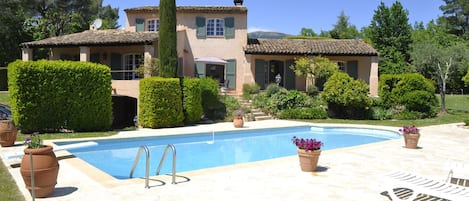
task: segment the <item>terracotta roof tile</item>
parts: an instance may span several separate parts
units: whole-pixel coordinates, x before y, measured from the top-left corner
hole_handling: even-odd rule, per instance
[[[49,38],[42,40],[22,43],[21,46],[24,47],[47,47],[70,46],[89,46],[112,45],[152,44],[151,43],[157,40],[158,36],[157,32],[132,32],[121,30],[114,30],[110,29],[108,30],[88,30],[83,32],[54,37]]]
[[[243,6],[177,6],[177,12],[184,13],[247,13],[247,8]],[[144,6],[140,7],[124,9],[125,13],[146,12],[158,12],[160,7],[156,6]]]
[[[359,56],[357,55],[366,56],[377,56],[378,52],[368,44],[361,40],[349,39],[318,39],[314,40],[304,39],[249,39],[248,44],[245,49],[245,54],[272,54],[295,55],[350,55]]]

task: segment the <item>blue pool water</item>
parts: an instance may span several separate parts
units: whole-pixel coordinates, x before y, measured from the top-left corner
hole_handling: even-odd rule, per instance
[[[72,154],[118,179],[128,179],[131,168],[140,146],[145,145],[149,148],[151,161],[150,174],[154,175],[166,145],[173,143],[177,151],[177,172],[181,172],[249,162],[296,155],[296,148],[290,139],[294,136],[305,138],[315,138],[324,142],[323,150],[327,150],[364,144],[399,138],[398,132],[371,129],[330,127],[326,128],[306,126],[269,129],[244,130],[236,131],[216,132],[213,139],[212,133],[200,133],[194,134],[120,139],[102,140],[97,140],[98,146],[69,150]],[[142,151],[141,159],[134,173],[134,178],[144,176],[145,168],[145,155]],[[160,174],[171,173],[171,152],[169,152]],[[57,142],[57,146],[78,142]]]

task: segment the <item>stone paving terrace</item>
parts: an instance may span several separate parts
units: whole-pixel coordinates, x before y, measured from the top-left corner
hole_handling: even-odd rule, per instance
[[[220,200],[266,200],[273,201],[348,200],[390,200],[386,195],[386,180],[382,175],[394,170],[401,170],[418,173],[439,180],[445,180],[448,172],[444,165],[449,161],[469,163],[469,129],[465,129],[456,124],[421,127],[422,135],[419,142],[420,149],[409,149],[403,148],[403,139],[392,140],[365,145],[322,152],[319,161],[319,171],[314,173],[307,173],[300,170],[297,156],[288,157],[244,164],[228,166],[197,171],[176,173],[191,179],[187,182],[182,178],[177,178],[178,184],[172,185],[170,176],[154,176],[150,182],[151,189],[144,189],[144,179],[117,180],[97,170],[93,167],[76,158],[68,157],[68,153],[64,151],[56,153],[59,158],[60,169],[58,182],[53,197],[35,200],[78,200],[82,201],[107,200],[156,200],[172,201],[199,200],[203,201]],[[113,137],[130,137],[154,135],[163,135],[173,133],[189,133],[193,132],[233,130],[232,123],[218,123],[218,124],[155,130],[150,129],[122,132]],[[245,129],[302,125],[326,125],[278,120],[268,120],[264,121],[245,122]],[[28,201],[31,197],[25,188],[18,167],[19,159],[3,160]],[[0,148],[1,155],[23,151],[23,146],[18,146],[11,148]],[[399,129],[395,127],[344,125],[331,125],[337,126],[377,128],[395,131]],[[421,198],[421,200],[436,200],[433,198]],[[155,174],[153,169],[150,174]]]

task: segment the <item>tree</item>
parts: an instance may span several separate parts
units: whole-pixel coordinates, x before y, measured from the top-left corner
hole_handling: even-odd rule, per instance
[[[297,76],[306,76],[312,85],[315,85],[315,80],[318,78],[327,78],[331,76],[334,72],[338,71],[339,67],[338,67],[337,63],[331,61],[327,58],[321,56],[309,57],[306,56],[295,59],[294,65],[289,67],[294,71]]]
[[[349,21],[349,17],[345,15],[344,11],[342,11],[338,17],[338,20],[336,24],[334,24],[334,27],[329,33],[332,38],[339,39],[353,39],[359,37],[359,32],[355,26],[350,24]]]
[[[38,0],[27,3],[27,9],[29,9],[30,15],[29,19],[26,20],[25,25],[26,30],[30,31],[33,35],[34,40],[39,40],[51,37],[74,33],[80,32],[89,29],[89,25],[97,18],[103,19],[103,28],[118,28],[117,22],[118,16],[118,9],[114,9],[109,6],[102,7],[103,0],[62,0],[58,1],[44,0]]]
[[[21,50],[18,44],[28,41],[32,40],[31,34],[26,32],[23,28],[23,23],[28,15],[27,10],[24,9],[25,7],[24,3],[20,0],[2,0],[0,3],[0,42],[0,67],[5,67],[9,63],[15,60],[20,58],[21,54]]]
[[[440,113],[447,113],[446,106],[446,101],[445,97],[446,91],[446,87],[449,76],[454,70],[461,66],[468,64],[469,60],[469,49],[466,44],[462,43],[454,43],[449,46],[443,46],[431,40],[423,40],[413,44],[412,59],[414,64],[419,69],[426,69],[433,78],[437,80],[439,90],[441,99]]]
[[[176,7],[175,0],[160,0],[160,14],[159,21],[160,19],[159,36],[159,42],[158,40],[159,50],[160,65],[161,69],[160,74],[163,77],[177,77],[177,50],[176,21]]]
[[[300,34],[302,36],[306,36],[310,37],[317,36],[317,34],[310,28],[302,28]]]
[[[368,37],[372,42],[374,47],[377,48],[381,57],[379,72],[381,74],[390,73],[392,74],[412,71],[406,64],[410,62],[410,57],[409,53],[410,49],[412,28],[408,21],[408,11],[404,9],[400,2],[396,1],[389,9],[382,1],[375,12],[372,21],[366,32]],[[389,66],[397,62],[400,66]],[[400,61],[395,61],[397,54]],[[394,59],[394,61],[389,61],[389,59]]]
[[[443,12],[443,16],[439,17],[439,22],[445,25],[445,27],[449,33],[462,37],[469,40],[469,33],[467,33],[469,26],[469,0],[443,0],[446,5],[440,6],[440,10]]]

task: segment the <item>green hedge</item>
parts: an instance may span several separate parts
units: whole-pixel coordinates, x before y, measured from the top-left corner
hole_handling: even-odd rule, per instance
[[[86,62],[60,61],[53,61],[41,60],[28,62],[18,61],[11,63],[8,68],[9,89],[13,118],[18,127],[25,133],[32,132],[56,132],[62,129],[69,129],[75,131],[91,131],[106,130],[110,128],[112,121],[111,76],[109,67],[103,65]]]
[[[422,113],[424,117],[431,117],[437,114],[438,106],[438,100],[435,95],[435,88],[431,81],[425,78],[423,75],[414,73],[415,74],[386,74],[381,76],[379,82],[379,96],[383,99],[384,106],[389,108],[399,106],[405,106],[405,111],[412,111]],[[411,116],[417,116],[416,114]]]
[[[331,117],[344,118],[361,119],[368,118],[368,112],[372,104],[372,100],[369,96],[369,89],[368,84],[361,80],[355,80],[347,74],[342,72],[336,72],[327,81],[324,86],[324,91],[320,94],[328,104],[328,112]]]
[[[183,94],[183,103],[185,119],[185,122],[188,122],[192,123],[200,121],[201,118],[203,114],[202,101],[200,82],[200,78],[184,78],[180,80],[182,81]]]
[[[182,91],[180,86],[180,82],[178,78],[171,78],[152,77],[148,78],[140,79],[139,112],[139,124],[143,127],[155,128],[166,127],[171,127],[183,125],[184,117],[182,99]]]
[[[226,107],[224,103],[220,101],[219,94],[219,88],[218,83],[217,81],[213,79],[208,77],[203,77],[205,78],[200,78],[201,91],[202,97],[202,102],[204,117],[208,119],[215,120],[221,120],[225,118],[226,114]]]

